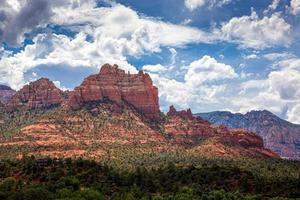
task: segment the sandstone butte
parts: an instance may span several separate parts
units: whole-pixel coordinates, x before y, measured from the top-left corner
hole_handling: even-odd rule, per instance
[[[65,93],[57,88],[51,81],[45,78],[40,79],[25,86],[13,96],[11,100],[7,104],[8,111],[13,111],[19,109],[23,109],[27,110],[41,108],[48,108],[48,107],[60,105],[64,102],[73,109],[77,109],[89,102],[100,102],[108,99],[118,104],[125,102],[133,106],[148,118],[154,120],[158,120],[160,116],[158,93],[158,89],[154,86],[150,76],[142,71],[137,74],[133,74],[127,73],[123,70],[119,69],[117,65],[112,65],[106,64],[102,66],[99,74],[92,75],[86,78],[80,86],[75,88],[74,91],[67,92]]]
[[[157,120],[160,116],[158,93],[158,89],[154,86],[152,81],[149,75],[140,70],[138,74],[131,74],[127,73],[123,70],[119,69],[117,65],[112,65],[106,64],[102,66],[99,74],[92,75],[86,78],[80,86],[76,87],[74,91],[70,92],[68,104],[73,108],[78,108],[88,102],[94,102],[101,101],[107,99],[119,104],[123,102],[126,102],[133,106],[147,117],[147,118]]]
[[[31,84],[26,85],[20,90],[14,94],[14,95],[9,101],[6,105],[6,109],[9,111],[13,111],[21,109],[27,110],[43,108],[47,108],[60,105],[63,102],[64,98],[64,92],[57,88],[51,80],[44,78],[42,78],[38,80],[30,83]]]

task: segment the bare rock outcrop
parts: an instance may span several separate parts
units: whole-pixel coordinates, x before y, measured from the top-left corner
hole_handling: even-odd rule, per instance
[[[6,109],[9,111],[14,111],[20,109],[28,110],[35,109],[47,108],[60,105],[64,100],[64,93],[54,85],[54,83],[50,81],[51,80],[44,78],[42,78],[38,80],[30,83],[31,84],[26,85],[20,90],[14,94],[14,95],[8,103],[7,102]]]
[[[212,124],[205,120],[193,116],[191,110],[189,109],[185,111],[177,111],[172,105],[167,115],[168,116],[168,120],[165,125],[165,131],[171,140],[174,144],[178,144],[186,146],[197,146],[206,143],[221,144],[239,149],[241,148],[245,149],[240,152],[243,153],[247,152],[250,153],[256,152],[262,155],[270,157],[278,158],[278,155],[267,149],[264,149],[263,141],[262,138],[253,133],[243,129],[230,129],[224,126],[216,126]],[[249,151],[245,150],[249,149]]]
[[[91,102],[104,101],[102,100],[108,99],[116,103],[120,103],[125,102],[129,103],[142,113],[149,119],[158,119],[160,116],[158,93],[157,89],[154,85],[149,75],[141,71],[137,74],[133,74],[127,73],[123,70],[119,69],[117,65],[112,65],[106,64],[102,66],[99,74],[92,75],[86,78],[80,86],[76,87],[74,91],[70,92],[69,97],[68,105],[75,109],[78,108],[86,103]]]

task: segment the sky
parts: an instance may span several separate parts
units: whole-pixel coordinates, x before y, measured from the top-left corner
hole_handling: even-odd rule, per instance
[[[149,73],[159,91],[161,111],[167,111],[169,106],[173,105],[178,109],[192,108],[193,113],[221,110],[244,113],[253,110],[269,110],[281,117],[295,123],[300,123],[300,0],[148,0],[43,0],[0,0],[0,83],[8,85],[17,90],[29,82],[47,76],[62,90],[70,90],[79,85],[86,76],[97,73],[104,63],[118,64],[120,68],[134,73],[141,69]]]

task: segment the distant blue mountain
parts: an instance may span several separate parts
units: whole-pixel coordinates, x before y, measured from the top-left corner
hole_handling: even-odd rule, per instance
[[[224,125],[230,128],[243,128],[247,130],[251,131],[257,134],[263,138],[266,147],[272,150],[277,153],[282,157],[290,159],[295,159],[300,160],[300,125],[294,124],[280,118],[274,114],[266,110],[261,111],[252,111],[245,114],[237,113],[233,113],[225,111],[220,111],[205,113],[199,113],[194,116],[200,117],[214,124],[219,125]]]
[[[8,86],[4,85],[0,85],[0,90],[13,90]]]
[[[15,93],[14,89],[13,91],[9,86],[4,85],[0,85],[0,103],[7,103]]]

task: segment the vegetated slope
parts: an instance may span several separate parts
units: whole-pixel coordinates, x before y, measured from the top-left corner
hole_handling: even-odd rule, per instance
[[[207,120],[213,124],[222,125],[232,128],[243,128],[253,132],[257,134],[263,138],[265,145],[265,147],[270,149],[277,153],[282,157],[292,159],[300,159],[300,125],[293,124],[278,117],[272,113],[268,111],[264,110],[265,111],[253,111],[249,112],[244,115],[239,113],[235,114],[228,112],[220,112],[220,111],[208,113],[200,113],[195,115]]]
[[[69,92],[61,92],[50,80],[43,78],[24,86],[4,107],[5,112],[0,114],[1,125],[0,148],[2,158],[21,158],[26,155],[58,157],[83,157],[103,160],[118,157],[129,151],[139,153],[145,153],[175,151],[181,150],[187,152],[191,155],[234,158],[239,157],[264,158],[270,157],[277,158],[278,156],[270,150],[264,149],[262,139],[254,134],[243,130],[233,130],[222,126],[218,127],[193,116],[190,110],[186,111],[177,111],[171,106],[167,116],[159,111],[157,88],[153,86],[150,76],[141,72],[134,74],[126,73],[115,65],[113,66],[106,64],[101,68],[100,73],[86,78],[80,86]]]
[[[107,154],[111,149],[126,146],[138,149],[141,144],[145,150],[151,147],[152,151],[156,148],[164,148],[166,141],[162,135],[157,131],[152,129],[149,124],[145,122],[143,117],[132,108],[126,105],[117,105],[110,102],[103,102],[99,103],[93,103],[75,111],[62,108],[56,108],[51,110],[41,111],[32,117],[35,121],[27,123],[22,126],[18,130],[12,131],[13,134],[1,140],[1,149],[7,152],[0,155],[15,154],[10,156],[22,157],[23,154],[32,155],[37,155],[55,157],[85,157],[99,159]],[[22,117],[23,114],[17,113],[14,120]]]
[[[1,140],[0,149],[2,158],[11,158],[15,157],[20,158],[24,155],[29,155],[57,157],[83,157],[101,160],[113,156],[118,156],[117,152],[122,153],[131,151],[144,152],[148,153],[180,150],[190,152],[188,153],[201,156],[226,157],[230,158],[237,157],[250,157],[254,158],[277,157],[277,155],[270,151],[263,148],[263,144],[261,139],[255,135],[242,130],[231,130],[224,127],[214,127],[208,123],[197,119],[193,117],[189,119],[182,116],[176,113],[166,115],[161,122],[154,122],[148,119],[137,111],[131,106],[126,104],[120,105],[108,101],[88,104],[76,111],[60,107],[45,111],[41,110],[21,112],[11,114],[14,120],[7,119],[11,127],[3,132],[6,133],[1,136]],[[4,122],[2,127],[7,127]]]

